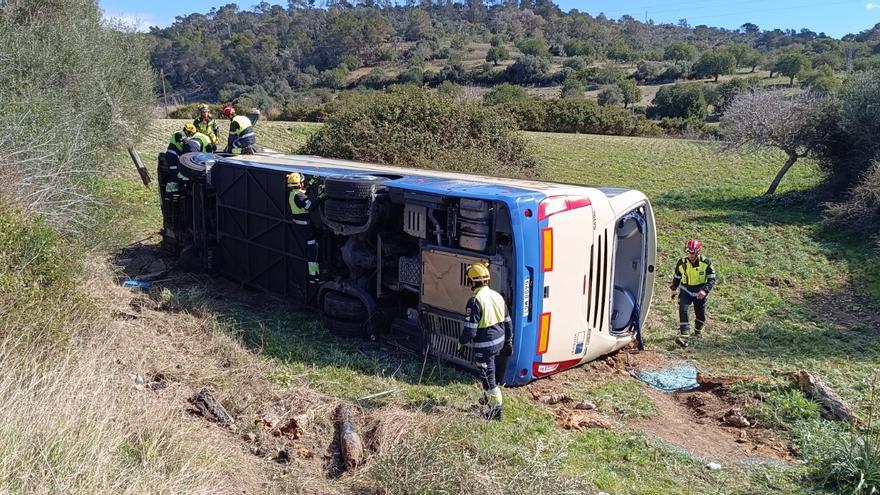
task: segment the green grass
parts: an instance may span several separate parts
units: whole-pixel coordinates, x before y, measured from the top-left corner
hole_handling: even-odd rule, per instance
[[[817,165],[805,159],[794,166],[773,198],[761,197],[785,156],[773,150],[750,154],[721,152],[710,143],[683,140],[535,133],[524,133],[534,153],[543,161],[543,178],[554,181],[632,187],[647,193],[655,209],[658,237],[657,284],[650,325],[644,330],[648,346],[697,363],[701,369],[714,373],[769,373],[773,369],[807,369],[819,374],[862,413],[869,406],[865,378],[880,365],[880,340],[871,318],[880,296],[879,256],[861,241],[821,227],[821,203],[815,189],[821,183]],[[235,334],[276,364],[276,372],[266,378],[281,384],[305,382],[326,394],[350,400],[393,388],[395,393],[364,405],[378,409],[390,403],[461,423],[442,432],[481,460],[534,449],[537,441],[559,447],[559,472],[583,476],[598,488],[611,493],[801,493],[817,491],[805,476],[809,467],[739,466],[708,472],[700,460],[625,430],[573,432],[561,430],[543,406],[509,395],[502,425],[481,423],[468,412],[480,393],[473,378],[429,360],[421,379],[421,358],[379,348],[374,344],[339,340],[323,332],[315,316],[282,310],[267,311],[228,304],[210,307],[220,315],[221,329]],[[678,319],[666,291],[674,264],[689,237],[700,237],[719,274],[718,286],[711,298],[705,339],[682,351],[671,342]],[[753,412],[781,430],[789,428],[794,438],[826,436],[831,425],[815,419],[815,412],[798,396],[781,391]],[[649,398],[632,383],[613,381],[602,385],[577,389],[582,398],[594,400],[609,416],[650,417],[654,410]],[[127,197],[144,224],[158,230],[158,206],[137,184],[131,164],[125,163],[122,175],[104,186],[121,202]],[[258,144],[281,151],[295,151],[318,126],[313,124],[261,122],[257,125]],[[158,121],[147,133],[139,151],[148,158],[164,148],[169,135],[184,121]]]

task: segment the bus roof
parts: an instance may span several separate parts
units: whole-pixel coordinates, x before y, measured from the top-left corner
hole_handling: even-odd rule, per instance
[[[413,190],[430,192],[447,191],[454,192],[459,196],[488,197],[501,195],[508,197],[552,196],[570,194],[587,194],[592,196],[591,191],[601,191],[605,188],[596,188],[587,186],[501,177],[494,177],[461,173],[384,165],[306,155],[259,154],[255,155],[242,155],[224,158],[223,161],[247,163],[251,166],[255,166],[299,171],[308,174],[312,172],[327,175],[347,175],[357,170],[379,175],[398,174],[401,178],[394,181],[393,186]]]

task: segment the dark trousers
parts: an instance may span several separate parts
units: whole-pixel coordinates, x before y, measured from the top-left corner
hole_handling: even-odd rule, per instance
[[[680,332],[686,332],[690,330],[689,315],[689,307],[693,302],[695,313],[695,327],[696,331],[700,331],[703,327],[705,322],[705,314],[707,298],[700,300],[685,292],[679,291],[679,308]]]
[[[490,352],[486,350],[476,349],[474,353],[474,359],[479,369],[481,382],[485,391],[492,390],[497,386],[496,375],[496,362],[497,352]]]

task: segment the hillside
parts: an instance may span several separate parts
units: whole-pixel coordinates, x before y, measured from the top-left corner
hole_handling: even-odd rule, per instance
[[[730,431],[702,422],[691,401],[680,402],[646,388],[622,371],[626,363],[645,370],[687,359],[705,372],[768,375],[772,369],[807,369],[820,374],[863,414],[869,409],[869,390],[863,383],[878,363],[878,272],[872,267],[877,255],[818,226],[820,212],[812,189],[819,183],[812,163],[800,163],[786,178],[776,198],[758,198],[781,160],[777,153],[743,155],[717,152],[710,144],[693,141],[578,135],[525,133],[534,151],[545,162],[544,179],[619,185],[645,190],[655,205],[660,236],[657,291],[646,335],[650,352],[627,354],[509,391],[510,414],[501,425],[484,424],[470,410],[478,395],[474,379],[429,361],[423,371],[421,359],[379,344],[339,340],[324,333],[314,318],[218,279],[172,272],[171,279],[144,295],[114,287],[114,279],[100,275],[97,282],[110,297],[102,312],[117,321],[107,332],[129,334],[155,351],[119,365],[117,373],[161,377],[169,386],[148,393],[136,382],[120,382],[121,391],[131,387],[134,401],[170,413],[183,428],[209,432],[208,449],[233,451],[227,465],[213,467],[226,475],[223,487],[260,491],[292,489],[321,493],[383,490],[389,494],[443,489],[469,493],[584,490],[614,493],[783,493],[822,492],[809,477],[815,452],[839,431],[834,423],[819,419],[817,407],[786,385],[743,391],[722,400],[745,405],[748,416],[760,426],[741,444]],[[672,343],[676,321],[665,287],[684,238],[702,238],[721,275],[712,303],[707,338],[683,351]],[[336,473],[329,418],[334,404],[389,390],[396,391],[373,401],[360,401],[360,417],[375,443],[371,460],[354,476]],[[130,164],[120,156],[114,186],[107,189],[124,209],[117,222],[134,218],[132,240],[156,231],[159,224],[158,204],[132,177]],[[594,401],[610,429],[569,430],[563,427],[572,413],[565,404],[546,405],[532,398],[552,391]],[[236,434],[187,414],[186,396],[207,385],[232,413],[240,430]],[[289,464],[272,461],[283,444],[253,423],[265,415],[297,419],[303,435],[288,442],[294,457]],[[260,123],[261,144],[286,152],[295,149],[315,126],[286,123]],[[157,256],[154,238],[122,250],[110,263],[133,276]],[[165,138],[181,121],[159,121],[140,150],[147,157],[164,148]],[[165,459],[169,445],[149,449],[148,459]],[[187,462],[209,468],[201,453]],[[721,461],[721,470],[706,470],[708,460]],[[724,402],[699,407],[727,407]],[[180,476],[173,469],[162,476]],[[758,392],[764,400],[749,399]]]

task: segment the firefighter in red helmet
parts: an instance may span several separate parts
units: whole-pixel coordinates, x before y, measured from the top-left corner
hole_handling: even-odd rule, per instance
[[[694,305],[695,314],[694,337],[701,337],[706,317],[705,313],[706,309],[707,296],[715,285],[716,277],[711,260],[703,257],[700,253],[702,248],[701,242],[695,239],[689,239],[685,247],[686,256],[677,261],[671,288],[673,300],[678,294],[679,317],[680,325],[678,343],[686,346],[686,338],[690,335],[689,306]]]
[[[237,154],[251,154],[255,153],[255,134],[252,122],[248,117],[237,115],[234,109],[231,105],[227,105],[223,111],[224,117],[230,120],[229,140],[225,152]]]

